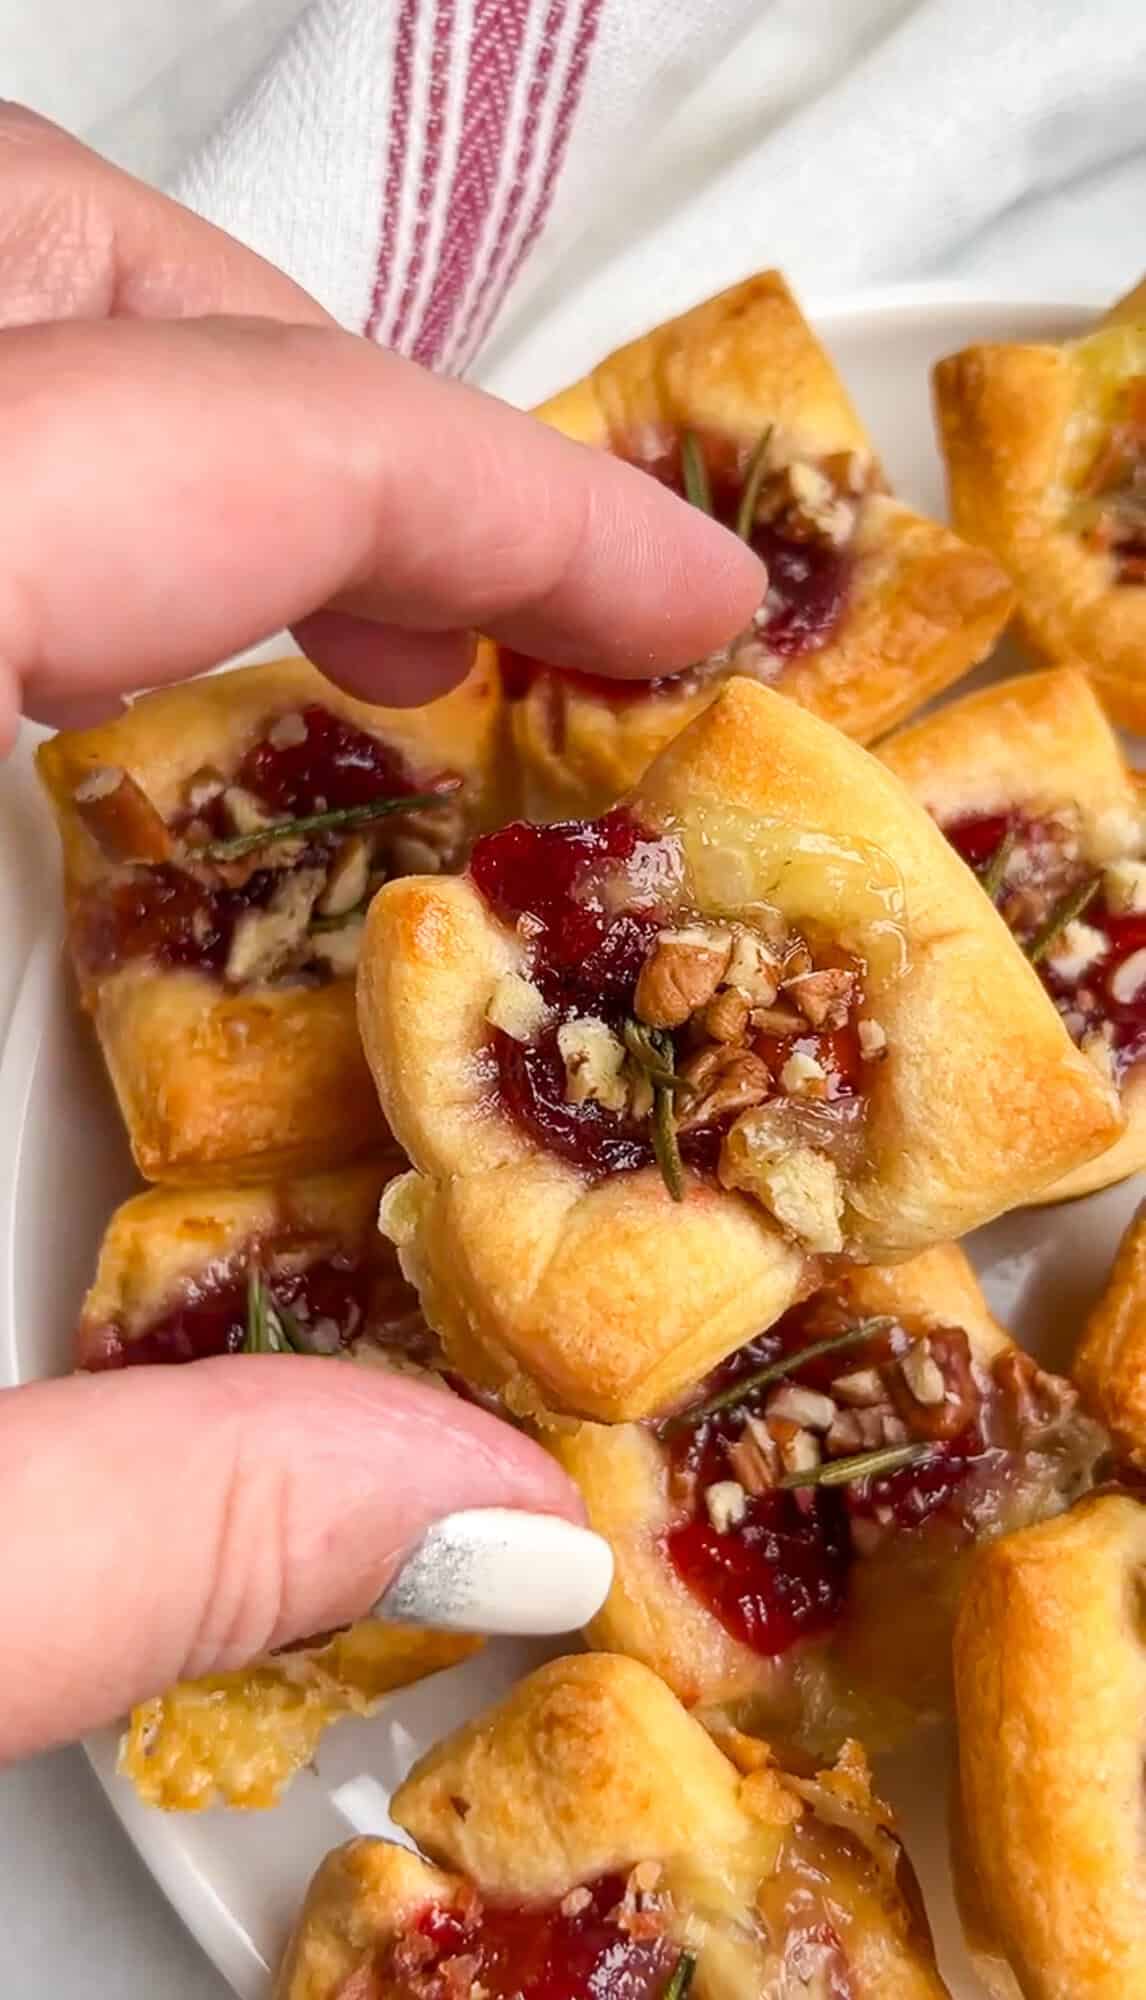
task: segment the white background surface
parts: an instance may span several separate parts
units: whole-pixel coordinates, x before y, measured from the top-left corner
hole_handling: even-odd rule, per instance
[[[8,2000],[225,2000],[226,1989],[157,1893],[106,1806],[80,1752],[69,1749],[0,1777],[0,1997]],[[293,0],[143,0],[8,0],[0,12],[0,89],[70,123],[131,167],[154,177],[168,173],[266,54],[298,8]],[[1017,202],[954,250],[944,268],[1000,291],[1016,283],[1051,297],[1087,284],[1097,292],[1122,290],[1146,264],[1146,162],[1139,152],[1033,203]],[[22,959],[34,899],[26,776],[19,757],[0,777],[0,1030]],[[799,6],[762,7],[771,22],[787,14],[792,61],[784,86],[795,96],[814,94],[839,61],[839,9],[825,0],[802,0]],[[694,97],[686,113],[692,138],[681,157],[695,158],[707,134],[751,113],[743,79],[752,73],[741,60]],[[903,10],[902,0],[849,0],[850,18],[886,19]],[[905,163],[904,170],[926,174],[926,161]],[[881,445],[892,446],[885,425],[876,427]],[[901,275],[914,274],[909,252]]]

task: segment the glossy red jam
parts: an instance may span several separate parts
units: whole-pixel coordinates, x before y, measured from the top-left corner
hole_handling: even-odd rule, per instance
[[[595,1176],[646,1166],[654,1158],[648,1132],[593,1101],[574,1106],[566,1101],[566,1072],[557,1041],[562,1023],[588,1014],[618,1031],[633,1011],[633,995],[642,964],[659,931],[670,922],[672,893],[679,880],[679,853],[675,841],[643,829],[625,809],[616,809],[599,820],[542,826],[516,822],[477,842],[470,861],[471,877],[496,915],[507,923],[527,926],[529,976],[552,1010],[551,1023],[535,1040],[523,1043],[495,1029],[493,1039],[502,1099],[516,1120],[546,1148]],[[862,1063],[854,1021],[841,1029],[781,1036],[760,1033],[754,1045],[776,1075],[793,1051],[816,1056],[832,1075],[839,1100],[857,1096],[862,1084]],[[680,1132],[681,1158],[699,1170],[714,1173],[723,1131],[715,1123]]]
[[[594,1102],[574,1107],[565,1101],[566,1074],[556,1038],[561,1022],[589,1013],[616,1026],[630,1010],[633,990],[645,955],[664,918],[663,905],[654,900],[649,909],[612,913],[601,893],[610,869],[644,871],[654,899],[671,878],[670,844],[648,832],[620,808],[600,820],[544,826],[515,823],[477,842],[470,860],[471,877],[495,913],[506,923],[533,920],[530,976],[554,1011],[552,1025],[531,1043],[522,1043],[497,1030],[493,1036],[503,1100],[522,1127],[549,1149],[596,1175],[644,1166],[653,1158],[648,1138]]]
[[[434,1905],[424,1913],[415,1926],[389,1948],[379,1969],[379,1992],[404,1996],[402,2000],[469,2000],[477,1988],[490,2000],[661,2000],[681,1956],[678,1947],[656,1932],[657,1922],[638,1910],[630,1916],[625,1909],[626,1881],[620,1875],[601,1878],[590,1888],[558,1903],[518,1906],[474,1903],[474,1908],[460,1913]]]
[[[228,959],[236,925],[244,912],[265,908],[280,878],[276,870],[257,870],[237,887],[209,887],[171,863],[138,870],[103,887],[78,911],[73,924],[73,939],[78,959],[89,974],[108,972],[126,961],[144,957],[159,966],[193,968],[221,975]]]
[[[667,1556],[684,1582],[730,1634],[763,1656],[779,1656],[798,1642],[828,1635],[845,1609],[850,1571],[858,1555],[855,1523],[864,1519],[906,1533],[944,1511],[958,1524],[961,1498],[970,1473],[998,1462],[998,1447],[988,1443],[978,1415],[952,1437],[932,1438],[929,1458],[885,1475],[830,1488],[812,1486],[747,1494],[744,1520],[720,1532],[711,1522],[703,1495],[709,1486],[738,1478],[728,1450],[742,1434],[745,1412],[760,1415],[772,1386],[749,1393],[734,1408],[666,1433],[673,1488],[688,1497],[684,1512],[664,1537]],[[773,1330],[742,1348],[708,1378],[697,1400],[702,1402],[811,1342],[848,1328],[848,1316],[820,1299],[787,1314]],[[908,1334],[898,1323],[855,1347],[811,1361],[793,1372],[789,1380],[829,1394],[836,1375],[893,1364],[911,1346]],[[948,1329],[941,1338],[968,1351],[964,1334]]]
[[[81,1327],[80,1363],[90,1370],[186,1362],[241,1351],[246,1336],[248,1312],[248,1267],[246,1262],[211,1268],[199,1279],[186,1281],[177,1300],[141,1331],[128,1337],[116,1326]],[[354,1257],[339,1255],[314,1261],[299,1270],[275,1270],[273,1258],[269,1262],[268,1287],[272,1300],[289,1309],[318,1352],[331,1352],[367,1331],[377,1332],[380,1315],[396,1330],[416,1318],[416,1296],[402,1279],[376,1271]]]
[[[246,912],[264,909],[284,877],[281,870],[257,867],[236,881],[212,880],[208,871],[189,872],[173,862],[132,869],[100,889],[76,912],[72,933],[77,958],[86,974],[102,974],[129,960],[145,957],[164,967],[188,967],[221,976],[227,963],[237,922]],[[247,750],[233,778],[274,818],[288,818],[368,804],[377,799],[408,795],[419,788],[401,759],[389,746],[320,706],[312,704],[300,712],[307,733],[299,743],[275,744],[273,727]],[[219,797],[173,821],[174,832],[183,834],[193,821],[200,838],[224,838],[230,831]],[[325,863],[337,836],[317,835],[298,858],[297,866]],[[320,965],[309,976],[326,976]]]
[[[1131,955],[1146,947],[1146,915],[1121,915],[1109,910],[1101,886],[1080,915],[1082,923],[1103,933],[1108,942],[1105,955],[1076,976],[1066,975],[1057,967],[1053,946],[1036,966],[1041,979],[1077,1042],[1108,1023],[1116,1075],[1121,1078],[1146,1056],[1146,980],[1131,1001],[1118,1000],[1110,988],[1114,974]],[[1016,810],[1005,813],[969,815],[944,825],[943,832],[959,854],[981,876],[1009,837],[1018,843],[1042,840],[1047,852],[1046,825]],[[1037,924],[1028,921],[1011,924],[1019,941],[1028,947]],[[1093,871],[1083,860],[1063,879],[1082,884]],[[995,899],[1007,916],[1006,900],[997,895]],[[1032,881],[1038,887],[1038,859]]]
[[[780,661],[792,660],[825,647],[830,641],[846,608],[853,564],[849,550],[817,539],[797,539],[771,524],[757,522],[749,541],[768,569],[768,591],[753,637]],[[715,436],[704,439],[703,447],[710,482],[714,516],[727,526],[735,526],[742,490],[740,455],[735,441]],[[690,667],[680,674],[635,681],[560,669],[560,678],[582,693],[621,706],[677,689],[697,671]],[[679,439],[665,437],[661,448],[639,452],[630,446],[618,447],[617,453],[681,495],[684,491]],[[506,696],[512,700],[523,697],[538,677],[558,672],[514,652],[501,659]]]
[[[285,817],[368,804],[380,797],[396,797],[424,788],[416,784],[399,754],[380,740],[320,706],[312,704],[300,712],[307,731],[303,742],[279,745],[266,736],[247,750],[236,775],[236,782],[256,795],[270,812]]]

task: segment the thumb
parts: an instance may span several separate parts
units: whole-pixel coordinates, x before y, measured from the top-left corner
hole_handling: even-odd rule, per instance
[[[0,1654],[0,1759],[22,1754],[103,1724],[180,1678],[235,1667],[269,1648],[337,1627],[369,1612],[393,1582],[404,1615],[435,1623],[431,1525],[466,1509],[510,1508],[549,1518],[536,1528],[588,1557],[590,1601],[573,1608],[572,1625],[596,1610],[610,1580],[607,1550],[588,1530],[567,1526],[583,1517],[576,1489],[543,1450],[493,1417],[435,1387],[385,1373],[299,1357],[236,1357],[33,1385],[0,1395],[0,1516],[4,1521],[5,1639]],[[466,1623],[445,1602],[438,1623]],[[537,1568],[572,1566],[543,1554]]]

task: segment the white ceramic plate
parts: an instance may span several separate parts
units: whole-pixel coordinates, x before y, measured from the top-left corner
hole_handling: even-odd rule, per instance
[[[327,1849],[354,1831],[385,1830],[388,1793],[417,1753],[553,1649],[500,1641],[484,1656],[393,1699],[374,1722],[345,1722],[326,1736],[315,1772],[299,1776],[281,1809],[265,1815],[168,1816],[141,1807],[114,1774],[116,1738],[109,1730],[91,1741],[88,1751],[114,1808],[162,1888],[242,2000],[260,2000],[309,1875]],[[71,1330],[107,1216],[134,1183],[130,1163],[100,1066],[71,1002],[54,924],[30,957],[10,1025],[0,1072],[0,1380],[10,1384],[68,1368]],[[948,288],[916,288],[825,308],[815,319],[857,399],[897,488],[929,512],[942,511],[942,479],[931,428],[928,375],[933,360],[973,339],[1058,336],[1086,326],[1090,308],[982,300]],[[1060,1365],[1068,1354],[1079,1319],[1104,1280],[1115,1245],[1139,1197],[1135,1183],[1081,1203],[1012,1217],[979,1233],[970,1245],[994,1309],[1041,1358]],[[948,1742],[940,1735],[922,1738],[878,1773],[902,1817],[909,1850],[922,1878],[945,1972],[956,2000],[982,2000],[963,1954],[951,1901],[945,1838]]]

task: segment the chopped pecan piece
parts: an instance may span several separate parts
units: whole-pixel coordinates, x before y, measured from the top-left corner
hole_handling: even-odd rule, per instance
[[[703,1025],[706,1033],[720,1043],[733,1044],[742,1041],[748,1026],[749,1006],[745,996],[733,987],[727,986],[717,992],[704,1010]]]
[[[348,913],[362,902],[367,893],[370,869],[370,850],[368,842],[359,835],[353,835],[341,842],[330,865],[326,885],[318,901],[318,911],[325,916],[340,916]]]
[[[715,1044],[699,1052],[698,1057],[685,1064],[681,1073],[697,1090],[678,1118],[678,1130],[687,1131],[731,1113],[738,1113],[765,1102],[771,1091],[771,1076],[765,1061],[745,1048]]]
[[[325,878],[322,869],[303,868],[282,876],[265,908],[246,910],[235,925],[225,970],[226,980],[233,985],[265,982],[285,970],[307,939],[307,929],[315,901]]]
[[[628,1088],[623,1073],[626,1057],[624,1045],[603,1020],[587,1016],[564,1023],[558,1030],[558,1047],[566,1070],[566,1096],[569,1103],[579,1104],[593,1100],[614,1111],[624,1111],[628,1102]]]
[[[927,1333],[927,1358],[943,1381],[942,1397],[934,1402],[921,1399],[913,1387],[906,1366],[917,1367],[908,1354],[899,1367],[888,1370],[887,1385],[896,1411],[912,1438],[934,1440],[953,1438],[966,1429],[978,1412],[980,1397],[973,1377],[970,1350],[966,1335],[959,1329],[938,1327]],[[934,1382],[928,1369],[926,1378],[929,1395],[934,1393]]]
[[[148,796],[131,775],[120,767],[106,766],[97,768],[80,782],[73,795],[77,813],[107,859],[117,863],[161,863],[173,859],[177,845],[168,826]]]
[[[843,968],[825,968],[804,973],[786,981],[785,992],[814,1027],[838,1028],[846,1022],[855,984],[854,975]]]
[[[780,962],[776,950],[772,949],[773,940],[767,940],[746,928],[738,928],[733,935],[732,949],[724,977],[725,986],[742,996],[752,1008],[770,1006],[776,999],[779,984]]]
[[[664,930],[656,940],[641,969],[634,994],[634,1010],[638,1018],[649,1026],[662,1029],[678,1028],[713,997],[726,973],[733,945],[730,933],[697,926],[678,931]]]
[[[775,1444],[764,1424],[757,1419],[748,1419],[742,1434],[727,1446],[726,1455],[737,1480],[749,1495],[758,1495],[768,1490],[776,1484],[777,1452]]]

